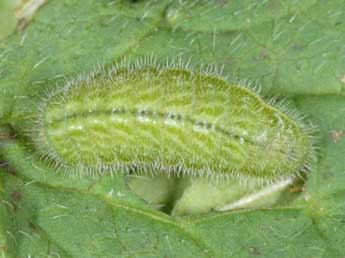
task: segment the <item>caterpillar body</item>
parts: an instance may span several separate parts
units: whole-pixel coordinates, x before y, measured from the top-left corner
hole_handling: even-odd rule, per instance
[[[269,185],[286,180],[291,180],[308,169],[313,157],[313,142],[310,130],[297,115],[265,100],[249,88],[230,82],[219,73],[210,69],[194,69],[182,64],[174,64],[158,65],[153,62],[141,61],[118,64],[111,68],[95,71],[91,75],[74,80],[48,94],[41,105],[34,124],[31,136],[37,149],[51,164],[62,169],[71,175],[93,175],[113,173],[123,171],[142,174],[165,175],[174,175],[236,180],[244,184]]]

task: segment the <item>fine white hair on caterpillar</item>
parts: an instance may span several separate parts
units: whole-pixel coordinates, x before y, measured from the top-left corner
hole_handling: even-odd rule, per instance
[[[69,81],[63,86],[49,92],[43,99],[28,131],[35,147],[47,163],[71,176],[93,176],[123,172],[141,175],[155,175],[201,177],[211,181],[232,180],[244,185],[275,187],[283,182],[291,182],[302,174],[308,171],[315,157],[314,127],[304,122],[303,115],[275,99],[266,100],[259,95],[259,91],[240,82],[232,82],[222,74],[222,70],[214,66],[203,66],[197,69],[180,60],[159,63],[152,57],[129,61],[121,61],[108,68],[98,68],[88,75]]]

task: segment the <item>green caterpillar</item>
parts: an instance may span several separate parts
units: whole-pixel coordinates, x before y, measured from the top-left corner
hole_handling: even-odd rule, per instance
[[[110,69],[102,69],[87,76],[71,81],[67,85],[52,92],[45,98],[36,119],[31,136],[37,149],[53,166],[61,168],[71,175],[92,175],[114,173],[121,171],[138,174],[166,175],[198,177],[213,179],[234,180],[242,184],[251,184],[255,186],[269,185],[284,181],[290,181],[309,169],[310,164],[314,157],[313,142],[310,126],[306,126],[296,114],[264,100],[249,88],[229,82],[218,73],[209,69],[196,70],[180,63],[161,65],[145,60],[135,62],[118,64]]]

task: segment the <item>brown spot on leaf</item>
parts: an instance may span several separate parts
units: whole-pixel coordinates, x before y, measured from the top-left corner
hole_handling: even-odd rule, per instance
[[[21,196],[22,196],[20,192],[16,191],[12,191],[14,192],[10,192],[12,193],[10,194],[12,199],[16,202],[20,201],[21,200]]]

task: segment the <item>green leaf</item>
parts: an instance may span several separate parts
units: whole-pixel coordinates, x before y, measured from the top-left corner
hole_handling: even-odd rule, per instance
[[[7,175],[5,189],[8,195],[4,198],[10,201],[8,214],[11,218],[11,226],[7,233],[16,240],[12,245],[15,250],[16,257],[38,256],[38,257],[58,255],[64,257],[179,257],[180,253],[190,257],[194,255],[201,257],[213,257],[211,251],[203,241],[197,238],[190,227],[181,222],[164,215],[130,205],[124,202],[102,195],[92,194],[87,191],[82,191],[70,188],[57,187],[34,181]],[[14,197],[15,193],[19,196]]]
[[[37,12],[33,20],[24,31],[15,33],[0,42],[0,153],[1,157],[0,184],[0,253],[3,257],[131,257],[341,257],[345,252],[345,172],[344,154],[345,150],[345,92],[345,0],[295,1],[109,1],[52,0]],[[152,55],[161,61],[170,58],[181,58],[194,64],[211,64],[224,65],[224,74],[242,80],[254,81],[261,84],[263,95],[285,95],[319,127],[319,161],[312,170],[304,187],[294,194],[294,200],[287,205],[264,209],[251,209],[189,217],[173,217],[154,210],[129,190],[122,174],[97,178],[70,178],[46,166],[27,145],[28,141],[23,134],[23,122],[38,103],[41,96],[54,87],[63,85],[67,79],[88,73],[97,65],[108,66],[121,57],[134,57]]]

